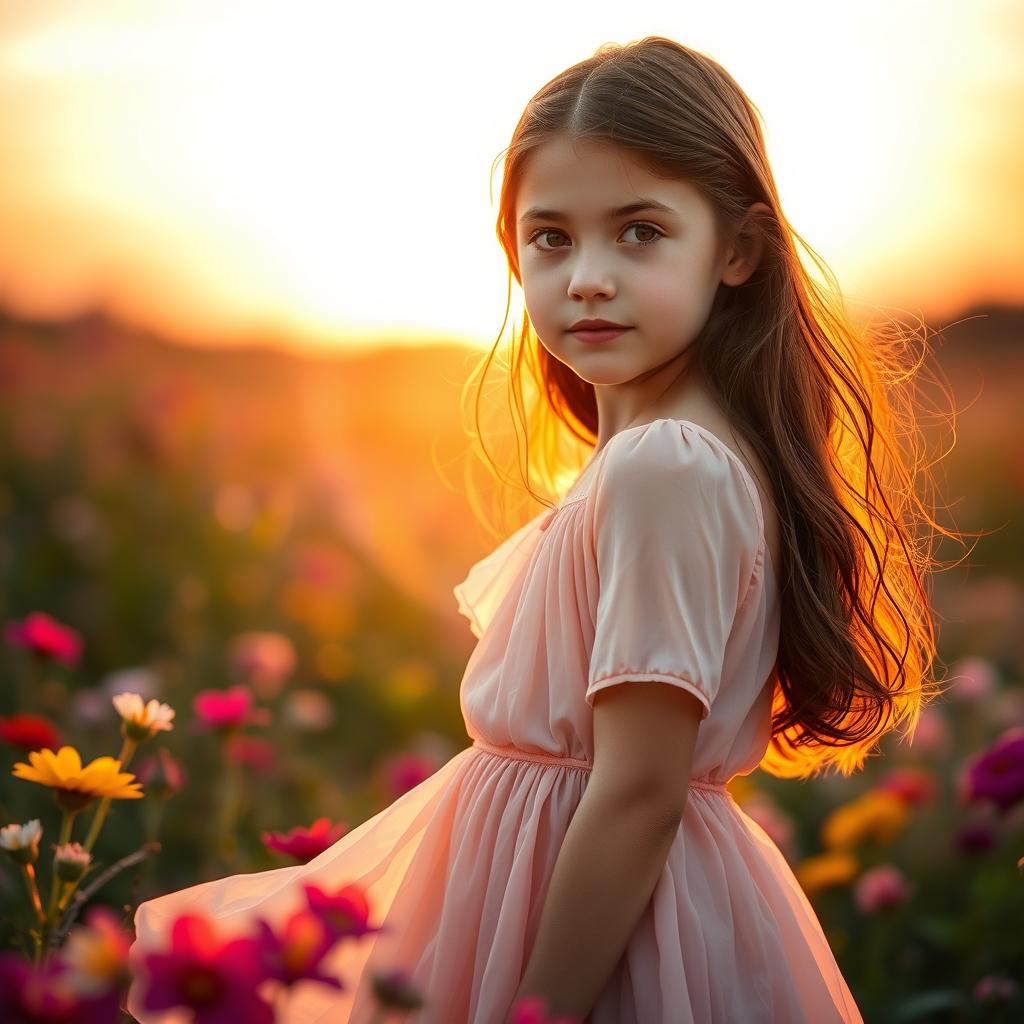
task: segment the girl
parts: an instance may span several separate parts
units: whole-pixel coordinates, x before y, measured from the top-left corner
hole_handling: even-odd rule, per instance
[[[666,38],[650,37],[626,46],[607,45],[547,83],[529,102],[506,153],[497,232],[527,307],[512,366],[534,372],[541,395],[536,431],[553,451],[560,431],[578,438],[592,455],[568,492],[471,568],[454,593],[479,642],[467,664],[459,695],[471,747],[308,864],[218,879],[145,902],[136,912],[134,958],[163,945],[176,914],[199,910],[230,931],[282,919],[301,904],[306,883],[331,892],[350,882],[365,887],[376,931],[341,949],[326,968],[345,982],[342,993],[317,984],[296,990],[285,1013],[296,1024],[372,1019],[371,971],[406,967],[427,1003],[412,1019],[427,1024],[507,1024],[514,1002],[542,996],[551,1012],[598,1024],[821,1024],[862,1020],[812,908],[778,847],[732,798],[727,783],[758,768],[784,778],[858,770],[885,732],[909,723],[935,691],[933,623],[921,583],[930,562],[910,537],[916,520],[930,523],[897,452],[899,382],[884,349],[860,334],[804,271],[779,203],[755,107],[716,62]],[[174,1019],[147,1011],[134,988],[128,1007],[141,1022]],[[549,456],[541,471],[554,480],[559,468]]]

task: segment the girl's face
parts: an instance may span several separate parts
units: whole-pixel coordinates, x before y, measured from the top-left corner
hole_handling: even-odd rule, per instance
[[[639,385],[653,376],[677,375],[688,357],[686,351],[707,320],[719,284],[730,276],[730,254],[721,243],[710,203],[687,181],[660,179],[620,149],[604,143],[554,137],[529,155],[516,201],[517,248],[527,311],[541,342],[550,353],[596,387],[600,403],[602,386]],[[610,340],[592,340],[569,330],[580,319],[605,319],[630,328]],[[643,204],[643,209],[621,210],[631,204]],[[648,201],[662,206],[648,209]]]

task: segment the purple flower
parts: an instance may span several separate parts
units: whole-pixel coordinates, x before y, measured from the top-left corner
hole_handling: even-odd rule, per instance
[[[996,805],[1001,813],[1005,814],[1024,798],[1024,727],[1015,727],[1004,732],[989,749],[971,758],[965,767],[965,796],[970,801],[988,801]]]
[[[46,963],[36,966],[18,954],[10,952],[0,953],[0,1020],[7,1022],[24,1022],[30,1024],[114,1024],[118,1019],[118,991],[114,989],[95,996],[79,994],[72,985],[67,966],[59,956]]]
[[[258,941],[266,975],[289,987],[302,980],[311,980],[339,989],[344,989],[341,979],[322,973],[322,960],[339,940],[320,916],[307,909],[300,909],[290,916],[277,931],[265,920],[257,919]]]
[[[163,952],[148,953],[144,957],[145,987],[142,1006],[148,1010],[163,1010],[184,1006],[192,1011],[194,1024],[273,1024],[274,1017],[272,1007],[257,994],[257,986],[267,978],[258,940],[247,936],[225,940],[215,932],[213,923],[203,916],[185,913],[178,917],[172,925],[170,950]]]

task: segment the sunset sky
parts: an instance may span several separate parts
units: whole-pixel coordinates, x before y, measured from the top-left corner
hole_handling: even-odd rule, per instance
[[[537,2],[284,3],[111,0],[0,1],[0,304],[18,315],[54,317],[99,304],[126,319],[197,343],[268,331],[313,347],[339,347],[374,340],[459,340],[490,346],[501,325],[506,299],[506,267],[494,233],[501,165],[489,172],[529,97],[550,78],[603,44],[662,34],[707,53],[727,68],[761,110],[785,214],[834,269],[848,299],[948,321],[973,302],[1024,303],[1024,130],[1024,7],[1012,0],[825,3]]]

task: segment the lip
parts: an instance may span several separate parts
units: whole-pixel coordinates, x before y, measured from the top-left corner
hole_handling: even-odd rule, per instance
[[[600,318],[584,318],[575,322],[569,329],[573,333],[586,330],[610,330],[615,329],[619,330],[628,328],[627,326]]]
[[[580,341],[593,343],[610,341],[632,328],[621,326],[616,326],[603,329],[576,329],[569,332]]]

